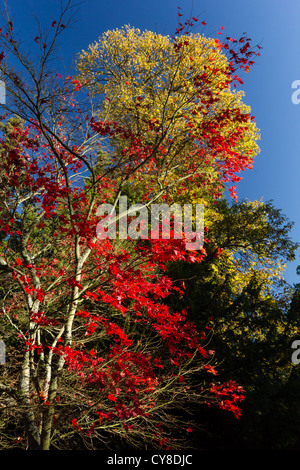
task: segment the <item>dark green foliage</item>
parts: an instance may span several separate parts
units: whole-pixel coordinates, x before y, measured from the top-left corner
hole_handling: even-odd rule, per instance
[[[291,225],[271,203],[247,212],[247,207],[241,203],[230,206],[223,200],[216,208],[215,220],[210,225],[208,234],[210,242],[205,245],[207,255],[201,264],[176,263],[169,266],[169,273],[174,280],[185,280],[186,296],[172,295],[171,302],[173,309],[187,307],[191,318],[197,325],[200,332],[208,325],[214,328],[208,331],[209,348],[216,350],[215,359],[219,373],[213,381],[220,381],[229,376],[243,387],[246,393],[242,416],[238,420],[221,411],[203,407],[192,410],[201,425],[201,430],[194,435],[194,444],[197,448],[226,449],[285,449],[300,448],[299,430],[300,424],[300,367],[291,363],[291,341],[300,338],[300,291],[298,285],[292,287],[273,275],[270,260],[281,262],[293,259],[297,245],[289,239]],[[243,262],[239,267],[239,272],[234,271],[232,261],[240,258]],[[223,248],[223,255],[217,258],[214,255],[218,246]],[[265,224],[258,223],[264,211],[268,216]],[[263,274],[267,265],[267,275]]]

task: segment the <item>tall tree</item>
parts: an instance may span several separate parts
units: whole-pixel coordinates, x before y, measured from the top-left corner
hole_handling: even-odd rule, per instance
[[[122,59],[124,44],[131,44],[133,50],[141,47],[156,65],[155,77],[145,74],[146,60],[142,61],[144,71],[135,63],[124,63],[129,85],[122,78],[120,92],[120,108],[111,105],[114,82],[108,78],[104,89],[94,91],[89,76],[82,75],[82,62],[78,64],[79,76],[62,78],[50,66],[57,39],[70,21],[71,4],[69,0],[44,34],[40,29],[34,40],[39,54],[38,62],[25,55],[15,35],[13,21],[8,16],[0,37],[4,52],[0,68],[7,92],[6,117],[17,116],[24,124],[15,122],[8,135],[5,131],[0,143],[1,152],[8,156],[1,174],[1,266],[5,268],[4,284],[10,292],[1,298],[1,332],[8,346],[8,359],[15,352],[19,360],[11,361],[3,373],[0,390],[8,405],[3,410],[2,447],[15,447],[17,441],[26,448],[47,450],[51,448],[104,448],[112,437],[127,440],[134,445],[170,447],[179,445],[172,431],[183,424],[173,413],[174,406],[185,409],[188,401],[215,404],[238,415],[244,390],[228,378],[221,384],[213,384],[215,370],[211,364],[212,353],[202,345],[203,336],[188,318],[185,311],[170,310],[164,300],[175,287],[165,273],[167,262],[182,259],[192,262],[202,262],[203,253],[185,251],[184,239],[139,241],[106,239],[96,236],[99,220],[98,207],[109,201],[116,207],[124,186],[143,178],[145,191],[141,202],[149,205],[170,188],[179,188],[188,178],[206,186],[211,194],[221,187],[225,179],[250,166],[257,149],[255,144],[258,134],[248,110],[241,102],[241,94],[229,92],[231,84],[240,79],[235,74],[237,66],[248,67],[254,54],[247,39],[223,43],[178,34],[173,41],[146,33],[142,35],[129,28],[122,33],[106,33],[109,38],[116,37],[116,42],[105,42],[105,48],[114,47],[114,51],[108,59],[106,49],[96,56],[106,63],[106,75],[113,77],[117,64],[112,59],[117,52]],[[139,116],[141,88],[135,96],[134,110],[128,108],[126,85],[133,91],[138,83],[149,90],[145,104],[151,119],[146,120],[144,109]],[[104,160],[98,160],[104,146],[106,151]],[[183,83],[189,61],[188,82]],[[186,440],[189,427],[181,437]]]

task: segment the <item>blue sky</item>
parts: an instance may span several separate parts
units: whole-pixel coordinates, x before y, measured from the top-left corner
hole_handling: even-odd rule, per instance
[[[207,22],[206,28],[198,30],[214,38],[220,26],[224,26],[224,35],[239,38],[245,31],[255,45],[259,43],[263,48],[259,57],[249,74],[245,75],[242,89],[246,92],[245,103],[250,105],[258,127],[261,131],[260,152],[255,161],[254,169],[243,173],[244,179],[237,185],[238,199],[262,199],[266,201],[273,200],[275,207],[280,208],[295,224],[291,234],[294,241],[300,241],[299,179],[300,171],[300,104],[293,104],[291,98],[294,91],[291,84],[296,80],[300,80],[300,0],[249,0],[245,2],[237,0],[86,0],[78,4],[75,24],[72,29],[65,32],[57,56],[66,69],[71,71],[72,62],[76,54],[93,42],[106,30],[120,27],[127,24],[143,29],[153,30],[161,34],[170,35],[174,33],[177,26],[177,6],[181,7],[185,17],[191,14]],[[21,37],[33,50],[35,33],[32,13],[41,18],[41,23],[50,24],[56,19],[60,1],[56,0],[10,0],[9,4]],[[300,248],[295,262],[289,263],[285,276],[286,280],[291,283],[300,281],[296,273],[296,267],[300,262]]]

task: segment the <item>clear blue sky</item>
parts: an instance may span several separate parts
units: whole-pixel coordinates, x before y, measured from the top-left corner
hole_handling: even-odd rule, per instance
[[[173,34],[177,25],[177,6],[181,7],[185,16],[193,15],[198,16],[207,23],[204,33],[215,38],[220,26],[224,26],[224,35],[239,38],[245,30],[255,45],[259,43],[263,48],[255,65],[245,77],[243,88],[246,93],[245,102],[250,105],[258,127],[261,131],[260,152],[253,169],[243,173],[244,178],[237,187],[239,199],[253,199],[273,200],[275,206],[281,209],[295,225],[291,234],[294,241],[300,241],[299,179],[300,175],[300,105],[292,104],[292,82],[300,79],[300,0],[249,0],[245,2],[237,0],[86,0],[77,5],[77,22],[72,30],[66,31],[58,55],[68,69],[71,65],[75,54],[96,40],[106,30],[120,27],[126,24],[168,35]],[[36,35],[32,18],[33,13],[48,25],[56,18],[60,0],[9,0],[9,4],[17,23],[16,26],[25,42],[34,47],[33,39]],[[288,266],[285,277],[288,282],[292,283],[300,281],[296,273],[296,267],[300,262],[300,250],[298,250],[296,261]]]

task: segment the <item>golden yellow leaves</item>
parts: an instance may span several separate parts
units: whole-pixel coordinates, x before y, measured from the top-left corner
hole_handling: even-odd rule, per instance
[[[105,33],[85,51],[79,54],[77,63],[78,79],[99,99],[95,113],[100,120],[116,121],[143,142],[152,147],[156,160],[165,171],[164,177],[167,184],[181,177],[186,172],[198,173],[199,178],[198,184],[202,184],[202,172],[208,180],[216,181],[222,177],[222,172],[216,172],[216,161],[220,160],[226,173],[232,160],[232,173],[240,171],[241,167],[250,167],[253,157],[260,151],[256,142],[259,138],[259,133],[254,122],[250,118],[250,108],[243,103],[244,93],[229,89],[229,68],[227,59],[213,39],[197,34],[176,37],[175,39],[148,31],[141,32],[138,28],[126,26]],[[121,152],[125,142],[114,138],[115,152]],[[163,146],[167,153],[162,157],[157,150]]]

